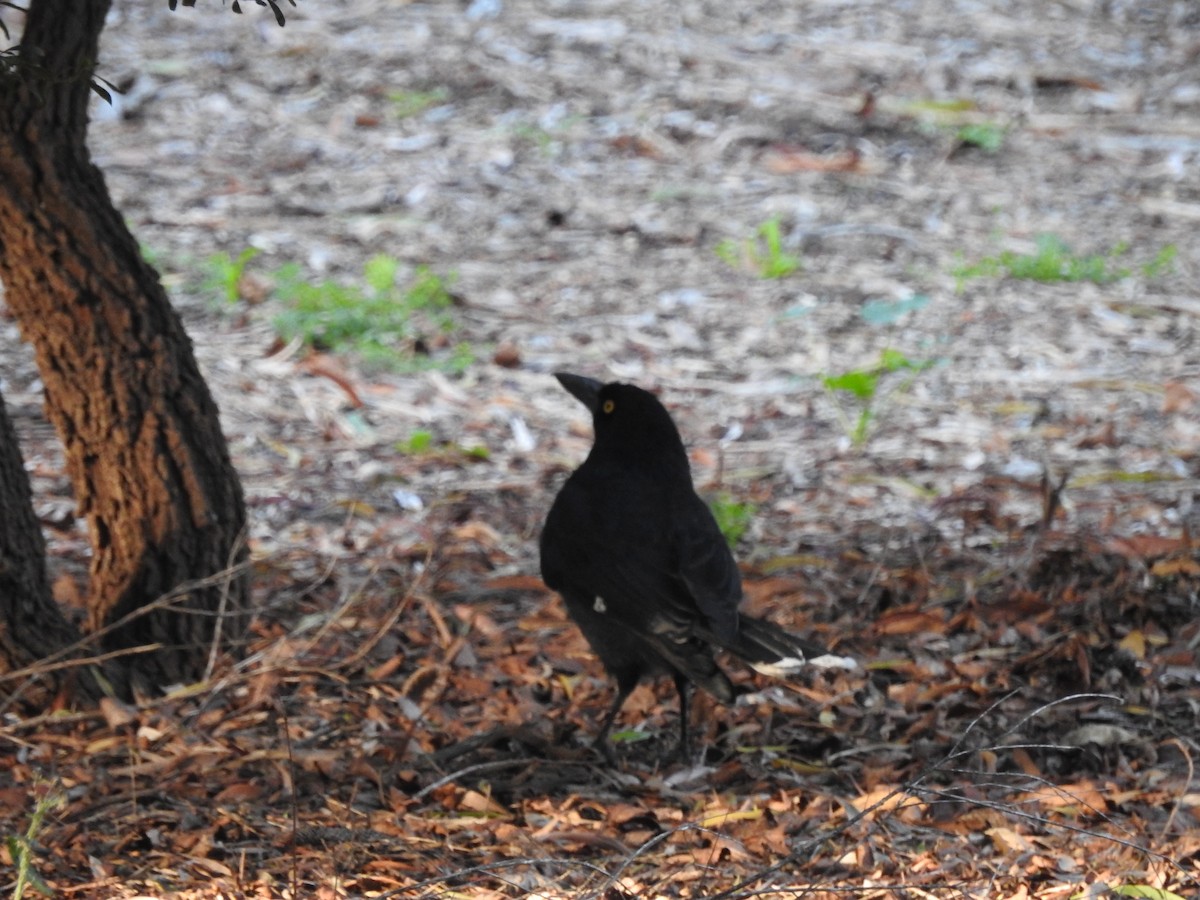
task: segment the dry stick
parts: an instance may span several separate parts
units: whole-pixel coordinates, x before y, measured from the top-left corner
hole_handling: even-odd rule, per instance
[[[231,586],[233,582],[232,575],[223,581],[218,605],[216,622],[214,626],[209,656],[202,679],[205,683],[211,680],[216,665]],[[231,572],[236,560],[239,551],[247,545],[248,531],[248,525],[243,525],[236,539],[232,542],[227,560],[226,572]]]
[[[1176,797],[1170,813],[1160,832],[1159,839],[1164,839],[1178,812],[1184,798],[1187,794],[1192,783],[1194,775],[1194,767],[1192,757],[1182,740],[1176,737],[1169,740],[1164,743],[1177,746],[1186,761],[1188,769],[1188,778]]]
[[[1129,834],[1137,834],[1133,830],[1120,825],[1110,818],[1106,813],[1072,791],[1042,776],[1015,773],[1010,781],[1001,781],[998,775],[994,781],[974,781],[975,787],[997,787],[1011,790],[1019,779],[1031,784],[1051,789],[1059,795],[1088,810],[1098,818]],[[965,797],[951,789],[922,789],[936,796],[942,796],[955,803],[967,803],[992,804],[995,808],[1016,810],[1016,807],[993,801],[978,800]],[[1069,745],[1041,744],[1005,744],[982,748],[990,751],[1024,749],[1058,750],[1062,751],[1076,749]],[[954,768],[948,768],[943,771],[953,774],[976,778],[994,774],[978,770]],[[1116,842],[1121,839],[1110,838]]]
[[[779,871],[802,855],[807,850],[825,842],[834,834],[843,832],[889,802],[895,797],[906,793],[927,777],[937,771],[942,764],[963,752],[975,752],[958,750],[968,734],[998,705],[1018,692],[1014,691],[997,700],[971,722],[960,739],[942,760],[928,767],[910,783],[897,788],[870,806],[849,818],[829,835],[822,835],[806,841],[784,859],[724,891],[712,896],[707,900],[722,900],[726,898],[751,896],[754,892],[744,892],[743,889]],[[693,823],[689,823],[665,831],[636,848],[615,871],[609,874],[606,883],[600,890],[600,895],[613,887],[627,869],[643,854],[674,835],[689,830],[707,830]],[[804,893],[814,889],[829,890],[828,886],[810,885],[802,889]]]
[[[1054,517],[1061,505],[1063,493],[1069,477],[1070,472],[1066,471],[1062,473],[1056,485],[1051,483],[1050,472],[1050,465],[1048,459],[1043,461],[1043,472],[1041,481],[1042,499],[1043,506],[1041,524],[1041,529],[1044,533],[1049,530],[1053,522]]]
[[[265,648],[236,661],[231,668],[231,672],[220,679],[216,684],[210,685],[209,695],[214,696],[237,679],[243,679],[249,677],[251,668],[267,659],[270,654],[270,648]],[[335,560],[330,560],[326,568],[311,581],[311,587],[305,587],[304,592],[323,583],[327,580],[335,564]],[[277,639],[272,646],[277,646],[293,637],[292,632]],[[261,669],[254,673],[260,675],[269,670]],[[312,642],[308,645],[311,649]]]
[[[403,732],[405,741],[411,740],[419,723],[425,720],[426,715],[433,705],[439,701],[449,685],[449,677],[444,670],[458,653],[466,642],[468,635],[465,633],[448,646],[443,645],[443,659],[438,676],[440,683],[435,691],[430,691],[428,698],[418,709],[416,716],[411,718],[407,729]],[[423,604],[429,609],[431,601],[423,596]],[[448,630],[445,635],[449,640]]]
[[[54,652],[35,664],[0,675],[0,684],[17,679],[33,677],[62,669],[87,665],[135,652],[149,652],[159,648],[161,644],[144,645],[81,660],[63,658],[73,652],[86,648],[99,638],[135,620],[156,610],[167,607],[188,595],[197,588],[210,587],[226,580],[231,574],[249,566],[248,560],[207,577],[184,582],[144,606],[138,608],[69,645]],[[196,610],[181,610],[200,615],[212,615],[212,611]]]
[[[131,612],[29,666],[0,675],[0,684],[13,680],[25,679],[26,683],[7,695],[0,709],[0,714],[12,707],[20,698],[24,692],[37,678],[54,672],[73,668],[96,667],[95,678],[104,695],[113,696],[112,687],[99,669],[99,665],[106,661],[129,655],[155,652],[163,647],[161,643],[148,644],[81,658],[65,658],[95,642],[108,633],[150,612],[170,606],[196,588],[213,586],[219,583],[228,585],[234,573],[251,565],[248,560],[209,576],[182,583],[150,603]],[[209,610],[188,610],[180,606],[181,611],[197,615],[213,615]]]
[[[785,858],[737,884],[706,899],[709,900],[726,900],[751,896],[744,889],[762,881],[799,859],[804,853],[829,839],[833,834],[844,833],[848,828],[891,801],[895,797],[915,790],[930,776],[944,769],[946,763],[961,756],[978,751],[961,749],[968,735],[999,705],[1018,693],[1014,690],[994,702],[969,723],[963,734],[941,760],[926,767],[914,779],[889,793],[871,806],[851,817],[829,834],[815,837],[803,843]],[[972,800],[980,806],[1011,812],[1019,818],[1025,818],[1050,827],[1057,826],[1069,831],[1109,840],[1166,862],[1180,871],[1185,877],[1194,880],[1178,861],[1135,842],[1060,823],[1015,809],[1011,805]],[[1019,728],[1031,718],[1052,707],[1072,700],[1091,699],[1104,699],[1120,701],[1120,697],[1104,694],[1078,694],[1052,701],[1036,708],[999,736],[1003,737]],[[639,847],[634,856],[643,849]],[[607,886],[614,884],[615,878]]]
[[[860,608],[865,602],[867,598],[867,594],[877,579],[883,567],[883,562],[876,562],[871,574],[859,595],[857,601],[855,608]]]
[[[1078,834],[1099,838],[1139,852],[1176,868],[1189,880],[1196,884],[1196,879],[1188,873],[1177,860],[1136,841],[1099,833],[1089,829],[1060,822],[1055,822],[1045,817],[1026,812],[1010,804],[973,798],[967,800],[959,795],[952,795],[951,799],[956,803],[968,802],[977,806],[997,810],[1042,825],[1048,829],[1057,828]],[[1054,788],[1080,805],[1085,807],[1110,824],[1115,824],[1111,818],[1071,792],[1039,776],[1023,776],[1035,782]],[[1070,745],[994,745],[991,749],[1011,749],[1015,747],[1023,747],[1053,749],[1076,749]],[[933,789],[923,789],[934,795],[948,795],[948,791]],[[948,769],[947,771],[969,774],[980,774],[969,770]],[[1128,833],[1137,834],[1126,828],[1121,828]]]
[[[0,675],[0,684],[7,681],[35,677],[71,668],[98,664],[121,657],[152,652],[162,647],[161,642],[120,649],[86,657],[74,658],[56,662],[47,661],[72,650],[81,649],[93,640],[94,635],[74,643],[70,648],[59,651],[32,665]]]
[[[916,244],[921,241],[921,236],[912,230],[890,225],[850,223],[841,223],[809,229],[798,229],[798,237],[801,242],[814,238],[819,239],[852,235],[862,235],[888,237],[901,242]]]
[[[331,866],[334,875],[332,889],[333,896],[337,896],[343,892],[339,890],[345,876],[345,868],[336,860],[333,846],[329,846],[325,848],[327,856],[327,865]],[[358,784],[357,779],[351,787],[351,794],[344,805],[342,819],[343,823],[342,827],[347,832],[354,833],[349,817],[353,813],[355,800],[357,796]],[[377,781],[377,790],[383,786]],[[369,826],[370,821],[368,816],[367,821]]]
[[[438,635],[441,646],[445,648],[452,643],[452,636],[443,616],[434,603],[432,597],[423,593],[419,599],[427,614],[430,618]]]
[[[80,648],[97,639],[107,631],[118,627],[138,616],[164,606],[196,587],[213,585],[220,577],[228,587],[232,574],[250,563],[246,562],[230,568],[207,578],[184,583],[147,606],[133,612],[52,655],[48,660]],[[154,651],[162,644],[151,644],[112,652],[91,657],[53,662],[42,661],[35,665],[0,676],[0,682],[21,677],[30,677],[67,668],[100,663],[123,656]],[[19,743],[5,732],[18,728],[24,730],[52,720],[58,723],[75,720],[83,721],[100,717],[100,711],[88,711],[69,718],[50,713],[13,724],[0,731],[0,736]],[[295,798],[296,769],[286,709],[282,704],[277,704],[283,715],[284,733],[293,788],[291,812],[294,834],[298,827],[298,810]],[[293,894],[298,890],[298,861],[293,853],[291,871]],[[211,687],[213,693],[217,692],[234,680],[232,676],[227,676]],[[265,654],[261,652],[241,664],[248,665]],[[320,580],[327,578],[332,568],[332,561]],[[136,784],[131,796],[136,804]],[[168,702],[171,697],[162,697],[159,702]],[[239,675],[246,678],[250,673],[243,671]]]
[[[250,668],[264,660],[268,654],[268,650],[260,650],[250,656],[238,661],[231,672],[223,677],[216,683],[210,685],[209,695],[215,696],[235,682],[256,675],[262,674],[263,670],[251,673]],[[341,617],[359,595],[358,591],[350,594],[337,610],[328,618],[320,630],[308,643],[302,653],[313,647]],[[314,578],[313,584],[320,584],[326,581],[336,564],[336,560],[330,559],[324,570]],[[366,652],[382,638],[385,628],[367,643],[352,659],[356,658]],[[393,615],[388,627],[402,614],[404,607],[403,602],[400,607]],[[58,667],[83,664],[77,660],[58,664]],[[143,652],[152,651],[161,645],[149,645],[144,648],[138,648]],[[102,659],[131,652],[127,650],[105,655]],[[279,641],[286,641],[292,635],[285,635]],[[342,667],[348,663],[342,663],[337,668]],[[404,602],[408,600],[407,595]],[[200,712],[198,708],[196,715]]]
[[[440,875],[400,888],[377,895],[378,900],[400,896],[417,890],[442,884],[451,879],[461,879],[473,875],[487,875],[496,877],[496,872],[507,869],[527,866],[531,867],[550,866],[561,868],[578,868],[606,878],[609,874],[599,866],[583,861],[551,857],[547,858],[527,858],[495,861]]]
[[[325,620],[308,641],[306,645],[297,652],[297,656],[305,654],[313,648],[328,632],[333,626],[362,595],[356,591],[349,591],[338,606]],[[314,583],[320,584],[327,580],[333,571],[338,561],[331,556],[325,569]]]
[[[496,771],[529,764],[532,760],[523,758],[489,761],[470,765],[449,774],[429,784],[413,795],[411,799],[415,802],[423,799],[431,793],[442,787],[468,775],[484,772]]]
[[[540,866],[575,867],[590,870],[604,877],[604,883],[592,896],[601,896],[611,889],[638,857],[674,836],[685,831],[696,831],[706,834],[718,834],[714,830],[694,823],[690,823],[662,832],[635,849],[615,872],[608,872],[592,864],[554,858],[508,860],[461,869],[432,878],[380,895],[383,899],[440,884],[450,879],[459,879],[472,875],[482,874],[495,876],[498,870],[522,866]],[[834,891],[848,893],[862,893],[869,888],[843,888],[825,885],[809,885],[791,892],[797,896],[816,890]],[[714,900],[730,896],[744,885],[749,885],[799,855],[798,850],[786,860],[769,870],[726,891],[707,899]],[[846,822],[838,831],[843,830],[870,813],[904,790],[900,788]],[[779,893],[779,886],[767,889],[742,893],[738,897],[749,897],[765,893]],[[805,846],[814,846],[826,840],[827,836],[807,841]],[[493,762],[465,769],[456,776],[477,768],[492,767]],[[431,786],[427,790],[434,789],[443,782]]]
[[[284,738],[290,772],[291,784],[290,793],[291,797],[290,808],[293,830],[290,851],[290,870],[292,893],[293,898],[300,896],[298,889],[298,856],[295,839],[298,829],[298,812],[296,770],[290,733],[290,724],[285,703],[282,698],[277,698],[275,705],[282,717],[284,729]]]
[[[404,612],[422,581],[432,554],[432,548],[427,553],[425,561],[426,566],[418,575],[398,606],[390,615],[386,623],[350,657],[334,666],[339,669],[348,667],[361,659],[374,648]],[[306,652],[318,643],[364,593],[363,587],[378,570],[379,566],[375,565],[363,579],[358,589],[347,594],[346,598],[317,631],[302,652]],[[439,632],[449,638],[444,622],[436,623],[439,627]],[[331,559],[325,577],[331,572],[335,561]]]
[[[362,595],[362,587],[379,568],[376,564],[362,581],[359,589],[348,593],[345,599],[317,631],[302,652],[306,652],[318,643],[337,622]],[[331,557],[319,583],[324,581],[332,572],[337,560]],[[353,512],[348,512],[344,528],[348,526],[353,516]],[[376,644],[381,637],[377,635],[375,639]]]
[[[159,642],[109,652],[88,657],[75,658],[55,663],[47,663],[43,660],[30,666],[0,676],[0,683],[24,677],[26,682],[5,696],[3,704],[0,708],[1,715],[18,702],[23,694],[37,678],[60,670],[101,664],[109,660],[132,655],[153,652],[163,647]],[[80,650],[89,638],[76,643],[73,647]],[[52,714],[37,717],[34,721],[39,721],[50,718]],[[58,652],[47,659],[72,650],[68,649]],[[108,682],[102,682],[106,687]]]
[[[1034,709],[998,737],[1002,738],[1015,732],[1033,717],[1050,708],[1068,701],[1102,699],[1120,702],[1122,698],[1107,694],[1075,694],[1049,702]],[[1061,825],[1066,829],[1112,841],[1119,844],[1133,848],[1181,868],[1178,863],[1163,854],[1138,844],[1073,826]],[[1067,790],[1040,776],[1024,775],[1026,779],[1034,783],[1057,789],[1077,803],[1085,807],[1110,824],[1115,824],[1103,812]],[[980,772],[973,770],[943,767],[943,763],[959,756],[979,752],[975,750],[956,751],[962,742],[961,738],[937,766],[941,770],[971,776],[979,776]],[[993,742],[988,750],[1036,749],[1067,750],[1075,749],[1073,745],[1033,744],[1002,745]],[[986,807],[1012,811],[1016,816],[1029,818],[1033,815],[1022,813],[1011,805],[972,799],[970,802]],[[1016,692],[1010,692],[973,721],[967,732],[998,704],[1012,696]],[[929,772],[925,772],[912,782],[912,787],[916,788]],[[935,790],[935,794],[948,794],[946,790]],[[1039,817],[1034,820],[1050,822]],[[960,796],[956,802],[965,802]]]
[[[915,532],[910,532],[909,537],[910,543],[918,561],[919,568],[926,579],[926,583],[931,585],[936,582],[928,566],[926,555],[922,550]]]
[[[422,606],[431,620],[438,635],[440,646],[443,651],[442,667],[448,667],[450,663],[458,654],[468,638],[469,630],[455,640],[443,617],[430,596],[423,592],[418,595],[416,589],[421,579],[430,568],[429,564],[441,544],[440,540],[428,549],[421,572],[409,593],[420,600]],[[441,683],[436,691],[431,691],[428,699],[418,710],[417,715],[410,720],[408,727],[404,732],[404,739],[410,741],[419,723],[424,719],[430,708],[441,698],[449,684],[449,677],[442,671]],[[404,599],[407,604],[408,597]]]
[[[1031,711],[1009,728],[1000,734],[999,739],[1012,734],[1025,725],[1028,721],[1053,707],[1072,701],[1103,700],[1120,703],[1125,699],[1119,695],[1102,693],[1079,693],[1049,701]],[[991,712],[1000,703],[1015,695],[1018,691],[1012,691],[993,704],[971,723],[972,728],[984,716]],[[955,748],[961,746],[962,739],[955,743]]]
[[[1000,811],[1018,818],[1052,829],[1057,828],[1080,835],[1099,838],[1110,841],[1120,846],[1137,851],[1171,865],[1180,870],[1182,874],[1190,880],[1196,881],[1178,862],[1165,854],[1153,850],[1135,841],[1109,835],[1100,834],[1090,829],[1063,822],[1057,822],[1044,816],[1022,810],[1010,804],[973,798],[971,803],[980,807]],[[952,794],[951,799],[956,803],[963,803],[963,797]],[[945,792],[935,789],[923,789],[936,796]]]
[[[817,884],[804,886],[763,888],[745,892],[738,896],[743,899],[767,896],[776,897],[781,894],[787,894],[793,898],[802,897],[817,892],[851,895],[861,895],[868,900],[896,900],[896,888],[845,886]],[[963,881],[962,885],[945,883],[937,886],[958,891],[959,896],[972,900],[976,900],[981,895],[968,893],[968,889],[979,889],[979,885]],[[940,900],[937,896],[918,886],[908,885],[903,888],[906,897],[910,895]],[[995,892],[982,894],[987,897],[998,896]]]
[[[659,844],[679,834],[690,831],[696,831],[702,834],[709,834],[721,837],[726,837],[712,829],[696,823],[685,823],[662,832],[647,841],[635,849],[614,872],[610,874],[608,883],[602,888],[605,892],[619,881],[626,869],[630,867],[644,851],[650,850]]]
[[[384,624],[379,627],[373,636],[361,644],[359,648],[337,667],[344,668],[356,664],[374,649],[386,634],[394,627],[396,623],[408,608],[422,582],[429,567],[429,563],[432,556],[432,548],[427,552],[424,567],[420,570],[410,586],[388,617]],[[379,570],[377,565],[370,571],[372,576]]]

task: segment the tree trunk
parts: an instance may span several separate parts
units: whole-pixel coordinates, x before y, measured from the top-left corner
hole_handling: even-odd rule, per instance
[[[159,651],[127,657],[136,681],[148,687],[193,678],[202,672],[213,640],[241,634],[248,592],[243,570],[245,510],[241,489],[220,429],[217,408],[199,372],[190,342],[158,279],[112,203],[101,173],[91,162],[86,146],[87,106],[100,35],[111,0],[31,0],[17,75],[0,78],[0,273],[5,301],[34,350],[45,387],[46,411],[61,438],[80,513],[87,520],[92,548],[87,631],[99,633],[99,645],[105,652],[160,644]]]
[[[0,510],[5,511],[0,517],[0,694],[19,699],[27,705],[45,707],[68,682],[82,686],[86,695],[99,697],[99,686],[89,671],[84,678],[72,679],[73,669],[42,666],[43,675],[22,677],[20,669],[34,666],[48,657],[61,654],[79,640],[80,634],[65,618],[52,598],[45,568],[45,546],[39,524],[33,512],[29,482],[23,465],[12,424],[0,397]]]

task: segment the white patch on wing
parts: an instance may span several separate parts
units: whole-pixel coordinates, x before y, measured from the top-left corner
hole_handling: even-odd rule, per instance
[[[807,666],[823,669],[839,669],[853,671],[859,668],[858,662],[852,658],[833,654],[825,654],[811,659],[798,656],[794,657],[786,657],[772,663],[762,662],[750,663],[751,667],[759,673],[778,678],[785,678],[799,671]]]
[[[809,664],[807,660],[802,657],[786,657],[774,662],[753,662],[749,664],[756,671],[762,674],[778,678],[785,678],[799,671]]]
[[[832,654],[824,654],[807,661],[808,664],[815,667],[825,669],[840,669],[850,671],[854,671],[859,669],[860,665],[857,660],[851,657]]]
[[[593,606],[594,611],[600,614],[603,614],[607,612],[607,608],[605,602],[602,597],[596,595]]]

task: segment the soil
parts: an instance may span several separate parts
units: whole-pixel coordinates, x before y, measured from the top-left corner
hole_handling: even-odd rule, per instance
[[[1036,840],[1005,816],[1049,785],[1168,786],[1132,813],[1106,794],[1087,827],[1128,836],[1144,851],[1126,882],[1196,888],[1195,787],[1199,567],[1191,540],[1200,525],[1200,245],[1200,14],[1192,3],[914,1],[889,3],[473,0],[469,4],[302,0],[279,29],[270,11],[242,0],[245,13],[118,0],[105,35],[100,74],[125,92],[94,106],[91,144],[118,206],[169,284],[218,403],[250,506],[262,612],[260,656],[230,669],[213,702],[232,723],[277,692],[310,698],[289,727],[308,740],[298,776],[334,800],[305,807],[324,828],[353,819],[346,784],[375,780],[376,804],[350,837],[367,858],[389,809],[413,818],[473,809],[490,837],[477,846],[445,824],[425,858],[408,828],[402,869],[382,873],[289,823],[284,786],[253,795],[238,840],[287,832],[312,890],[436,892],[414,884],[486,861],[557,854],[597,865],[502,882],[463,876],[458,890],[504,897],[562,890],[641,896],[710,895],[783,861],[789,890],[919,884],[933,896],[1043,896],[1113,879],[1120,842],[1076,854],[1074,830],[1040,812]],[[699,727],[714,746],[701,776],[665,767],[674,720],[668,684],[637,693],[622,721],[647,723],[653,738],[626,747],[615,775],[576,760],[610,696],[597,665],[537,579],[536,535],[554,492],[591,442],[584,411],[550,376],[561,369],[658,390],[689,444],[698,485],[753,514],[739,545],[750,607],[875,665],[869,683],[839,675],[785,692],[762,681],[738,712],[701,706]],[[302,280],[361,285],[368,259],[394,258],[405,281],[425,267],[452,283],[454,333],[427,326],[396,349],[416,353],[399,367],[280,339],[280,269],[297,263]],[[0,321],[0,385],[24,442],[63,600],[81,594],[87,547],[40,403],[37,373],[12,324]],[[937,768],[944,803],[989,800],[987,754],[1013,757],[1002,817],[942,830],[934,869],[917,866],[929,811],[856,821],[832,797],[873,798],[879,784],[915,788]],[[696,876],[652,836],[698,821],[716,796],[751,797],[779,829],[703,844],[728,866]],[[167,853],[175,872],[159,888],[202,892],[203,872],[242,891],[269,853],[235,865],[231,821],[196,812],[205,846]],[[1010,266],[1057,242],[1093,265],[1094,281],[1017,278]],[[64,848],[57,879],[114,896],[149,877],[112,860],[81,874]],[[782,812],[841,829],[842,848],[801,844]],[[736,749],[767,710],[765,733],[791,753],[747,761]],[[352,738],[356,760],[388,760],[369,776],[331,749],[350,725],[377,724]],[[953,755],[963,740],[985,757],[965,791]],[[763,278],[773,229],[794,272]],[[437,779],[474,765],[492,766],[493,797],[477,778]],[[219,261],[258,249],[239,281]],[[654,858],[661,881],[639,873],[638,854]],[[465,344],[474,360],[459,372],[449,360]],[[196,708],[188,727],[221,729]],[[94,857],[75,830],[64,845]],[[526,843],[503,823],[544,836]]]
[[[273,356],[272,306],[250,312],[247,329],[213,313],[213,291],[176,291],[242,457],[274,437],[337,436],[386,467],[392,442],[422,428],[449,442],[471,434],[498,454],[489,470],[513,468],[505,450],[529,452],[508,424],[523,420],[536,446],[551,447],[582,413],[547,374],[565,368],[660,389],[696,445],[724,457],[723,479],[765,471],[793,529],[842,532],[856,519],[907,529],[927,516],[930,502],[997,475],[1026,483],[1069,476],[1064,500],[1073,522],[1114,521],[1122,533],[1169,532],[1191,513],[1196,453],[1196,221],[1200,211],[1200,84],[1192,59],[1200,33],[1186,6],[907,4],[488,4],[463,9],[458,4],[303,3],[281,30],[264,9],[243,18],[123,2],[107,32],[105,78],[131,86],[112,112],[98,105],[92,143],[119,205],[144,243],[185,283],[209,255],[261,248],[249,271],[267,275],[296,262],[310,278],[357,279],[375,253],[455,277],[461,339],[480,360],[460,378],[371,376],[395,401],[364,407],[346,424],[347,395]],[[1107,285],[954,276],[955,269],[1007,252],[1032,253],[1041,234],[1057,236],[1081,256],[1109,253],[1134,275]],[[931,368],[883,380],[863,446],[846,440],[858,411],[852,397],[826,392],[821,377],[872,368],[886,349]],[[743,242],[771,219],[803,268],[787,278],[766,279],[722,261],[714,251],[722,241]],[[1003,129],[1002,147],[992,154],[956,138],[972,122]],[[1178,248],[1171,273],[1147,278],[1138,270],[1168,246]],[[406,98],[418,92],[436,97],[424,112],[404,117]],[[516,369],[489,363],[500,346],[519,354]],[[1013,491],[1014,513],[1026,520],[1037,505]],[[969,108],[940,124],[937,109]]]

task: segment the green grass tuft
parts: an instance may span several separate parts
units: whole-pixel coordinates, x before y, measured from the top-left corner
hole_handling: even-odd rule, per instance
[[[973,264],[958,267],[951,272],[958,280],[958,290],[962,290],[967,280],[979,277],[1007,277],[1049,283],[1086,281],[1104,285],[1124,279],[1133,274],[1133,270],[1116,262],[1129,250],[1128,243],[1119,243],[1105,253],[1089,255],[1076,255],[1061,238],[1052,234],[1043,234],[1036,237],[1036,251],[1032,254],[1020,254],[1008,251],[993,257],[986,257]],[[1168,244],[1148,263],[1141,266],[1140,271],[1146,278],[1156,278],[1171,271],[1177,248]]]
[[[392,105],[393,112],[400,118],[408,118],[418,115],[434,106],[444,103],[449,96],[449,92],[444,88],[439,87],[429,91],[413,90],[397,90],[388,94],[388,98]]]
[[[460,372],[475,359],[469,347],[461,342],[438,354],[430,346],[457,328],[451,310],[453,301],[448,289],[451,278],[444,279],[425,267],[418,267],[411,282],[403,289],[396,284],[400,265],[394,258],[380,255],[369,260],[363,271],[364,286],[328,280],[312,284],[301,277],[299,266],[292,264],[282,267],[276,275],[276,294],[287,308],[275,318],[275,328],[283,340],[301,339],[305,345],[320,350],[357,353],[367,365],[398,370],[440,369]]]
[[[729,239],[718,244],[715,251],[719,258],[734,268],[748,270],[763,279],[778,279],[786,277],[802,268],[800,257],[788,253],[784,250],[780,222],[776,217],[759,224],[754,235],[740,241]]]

